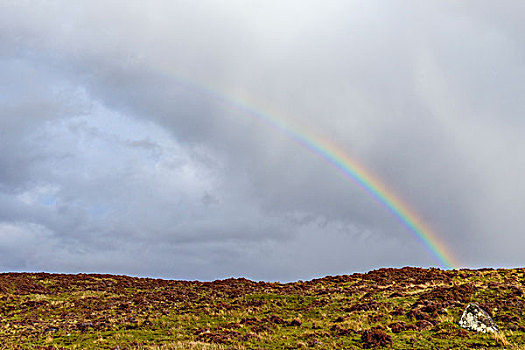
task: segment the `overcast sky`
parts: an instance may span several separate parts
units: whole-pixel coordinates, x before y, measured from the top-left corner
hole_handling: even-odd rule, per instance
[[[411,266],[439,266],[439,262],[387,209],[320,157],[252,115],[235,107],[234,100],[250,104],[251,108],[332,141],[377,176],[432,228],[463,267],[524,266],[525,226],[525,4],[518,1],[282,1],[16,1],[0,0],[0,271],[102,272],[183,279],[215,279],[229,277],[287,281],[388,267]]]

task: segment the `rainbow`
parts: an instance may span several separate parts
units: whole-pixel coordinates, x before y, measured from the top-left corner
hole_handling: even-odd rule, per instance
[[[223,93],[218,90],[183,79],[177,76],[176,80],[182,85],[191,89],[202,92],[228,107],[233,108],[244,114],[248,115],[261,121],[265,124],[285,135],[323,159],[338,170],[365,191],[384,207],[405,226],[408,230],[436,259],[443,269],[454,269],[457,265],[456,260],[446,246],[441,242],[433,231],[424,223],[422,219],[391,190],[370,171],[349,156],[346,152],[329,140],[317,136],[312,133],[286,122],[285,118],[278,117],[276,113],[265,112],[263,108],[255,108],[253,103],[248,103],[246,98],[233,97]]]

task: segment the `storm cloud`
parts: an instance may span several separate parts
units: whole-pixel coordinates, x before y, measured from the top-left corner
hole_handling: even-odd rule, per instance
[[[1,1],[0,6],[0,266],[3,271],[103,272],[190,279],[213,279],[234,276],[271,280],[292,280],[369,270],[381,266],[439,266],[440,262],[384,207],[325,160],[256,116],[255,111],[331,141],[374,174],[428,224],[460,264],[456,267],[523,266],[525,191],[522,178],[525,171],[525,103],[521,95],[525,88],[524,6],[516,2],[388,1],[159,1],[19,2]],[[253,111],[239,108],[240,101]]]

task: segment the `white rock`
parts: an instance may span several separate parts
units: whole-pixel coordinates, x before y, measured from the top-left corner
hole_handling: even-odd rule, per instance
[[[459,325],[464,328],[470,330],[484,333],[491,332],[495,333],[499,333],[498,327],[496,324],[488,314],[487,312],[480,308],[477,303],[471,303],[467,305],[467,306],[459,322]]]

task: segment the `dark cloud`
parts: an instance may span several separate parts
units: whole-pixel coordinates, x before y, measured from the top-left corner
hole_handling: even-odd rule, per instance
[[[508,266],[521,264],[524,194],[521,177],[524,171],[522,130],[523,50],[518,5],[498,6],[487,4],[488,13],[473,2],[451,3],[371,2],[230,2],[226,4],[158,1],[144,4],[90,2],[82,5],[67,2],[0,5],[0,73],[3,78],[0,87],[0,231],[3,270],[95,271],[194,279],[212,279],[231,276],[285,280],[365,270],[381,266],[435,265],[439,263],[391,213],[322,157],[269,124],[267,118],[286,122],[296,132],[333,142],[377,176],[421,217],[460,259],[462,266]]]

